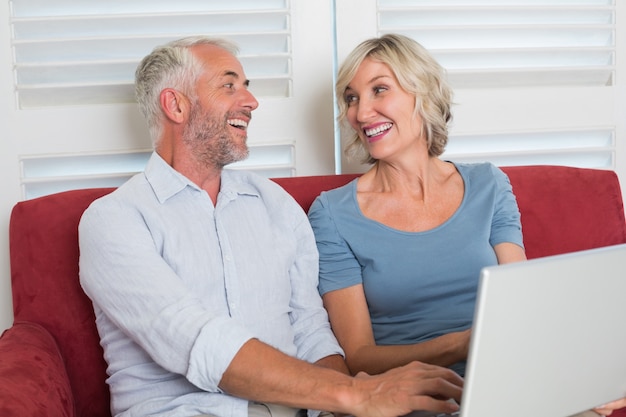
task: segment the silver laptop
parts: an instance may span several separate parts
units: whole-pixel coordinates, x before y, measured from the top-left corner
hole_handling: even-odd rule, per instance
[[[568,417],[626,395],[626,244],[619,245],[486,268],[482,269],[460,415],[466,417]],[[423,415],[412,412],[411,416]]]

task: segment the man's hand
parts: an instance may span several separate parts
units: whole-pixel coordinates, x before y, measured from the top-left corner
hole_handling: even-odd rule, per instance
[[[415,410],[426,410],[445,413],[451,413],[458,410],[458,405],[447,401],[452,398],[460,403],[463,386],[463,380],[459,375],[448,369],[418,362],[414,362],[405,366],[393,369],[379,375],[371,376],[363,373],[358,374],[354,381],[357,386],[357,390],[364,395],[354,412],[354,416],[382,417],[403,415]]]

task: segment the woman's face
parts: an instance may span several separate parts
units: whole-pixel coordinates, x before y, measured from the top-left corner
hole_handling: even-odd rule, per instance
[[[415,97],[401,88],[400,84],[391,70],[386,64],[374,60],[368,57],[364,59],[344,93],[344,99],[347,105],[346,117],[350,125],[357,133],[372,157],[379,160],[389,159],[396,155],[404,154],[409,147],[414,147],[420,143],[422,124],[421,118],[414,115],[415,103]]]

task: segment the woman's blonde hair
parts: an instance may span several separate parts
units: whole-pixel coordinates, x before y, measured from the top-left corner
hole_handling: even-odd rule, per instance
[[[423,123],[423,133],[426,139],[429,155],[438,156],[444,152],[448,137],[448,124],[451,120],[452,90],[447,82],[445,70],[422,45],[410,38],[397,34],[388,34],[381,37],[366,40],[357,46],[344,61],[339,70],[335,88],[339,111],[338,121],[345,122],[348,107],[343,94],[365,58],[369,58],[385,64],[391,69],[402,89],[415,96],[415,116],[419,115]],[[355,131],[354,136],[350,139],[345,151],[348,157],[357,158],[361,162],[372,163],[377,162],[369,154]]]

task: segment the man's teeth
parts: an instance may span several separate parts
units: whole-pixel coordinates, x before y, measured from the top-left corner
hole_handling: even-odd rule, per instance
[[[232,119],[227,121],[230,125],[235,127],[242,128],[247,128],[248,124],[246,121],[239,119]]]
[[[369,137],[375,136],[376,135],[391,128],[393,124],[389,123],[385,123],[385,124],[380,125],[375,128],[367,129],[365,129],[365,134]]]

